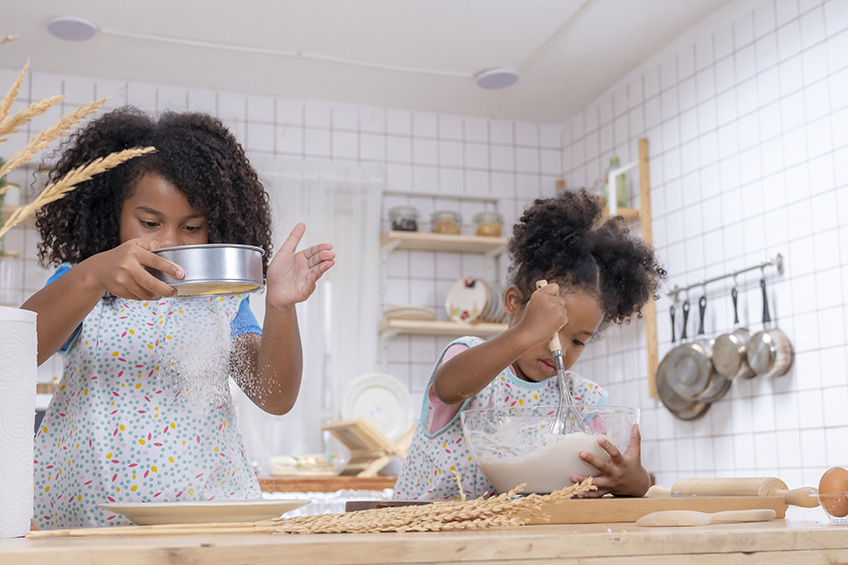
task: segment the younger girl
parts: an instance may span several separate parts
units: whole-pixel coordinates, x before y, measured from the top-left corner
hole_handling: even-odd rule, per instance
[[[495,494],[494,488],[475,464],[463,436],[459,415],[462,409],[558,404],[560,396],[556,369],[548,344],[555,332],[559,334],[565,369],[574,365],[588,342],[599,335],[607,324],[628,322],[656,292],[665,272],[658,264],[651,249],[630,236],[620,217],[602,222],[603,201],[583,193],[566,192],[555,198],[535,200],[515,226],[507,249],[512,259],[511,282],[504,295],[504,305],[511,318],[507,330],[486,342],[476,337],[463,337],[449,344],[438,359],[426,391],[420,420],[395,488],[395,499],[445,500],[461,498],[453,470],[459,473],[467,497]],[[623,454],[604,438],[599,439],[600,446],[610,455],[609,463],[584,451],[579,456],[603,474],[592,481],[599,488],[588,496],[607,494],[642,496],[649,488],[649,478],[641,463],[638,425],[633,426],[629,448]],[[602,404],[608,394],[596,384],[571,372],[572,396],[577,403]],[[543,279],[551,283],[537,290],[536,282]],[[586,477],[573,475],[571,481],[580,482]]]
[[[322,244],[295,252],[306,227],[298,223],[272,261],[269,199],[240,145],[220,121],[208,115],[165,113],[158,121],[130,108],[110,112],[73,135],[50,176],[58,178],[74,168],[120,149],[155,146],[156,152],[135,159],[79,185],[65,197],[38,211],[41,261],[61,265],[46,286],[22,306],[38,313],[38,363],[60,350],[66,356],[63,377],[35,439],[35,518],[43,528],[127,524],[125,517],[98,505],[110,502],[163,502],[260,497],[261,493],[236,426],[227,380],[230,375],[259,407],[273,414],[286,414],[295,403],[301,380],[302,357],[295,305],[311,296],[318,278],[335,264],[331,244]],[[266,281],[264,326],[260,329],[246,299],[238,295],[176,298],[176,290],[148,273],[150,267],[183,279],[182,268],[151,252],[160,247],[208,243],[248,244],[263,248]]]

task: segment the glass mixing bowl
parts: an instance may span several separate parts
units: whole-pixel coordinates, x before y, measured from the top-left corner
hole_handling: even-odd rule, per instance
[[[570,486],[572,475],[597,476],[601,473],[579,457],[580,451],[586,451],[606,460],[610,457],[598,444],[598,438],[605,437],[623,453],[629,445],[632,426],[639,422],[640,409],[633,407],[578,405],[562,410],[566,425],[563,433],[551,432],[557,410],[557,406],[546,406],[476,409],[465,410],[460,414],[463,432],[476,463],[498,492],[507,492],[521,483],[526,483],[523,493],[547,493]]]

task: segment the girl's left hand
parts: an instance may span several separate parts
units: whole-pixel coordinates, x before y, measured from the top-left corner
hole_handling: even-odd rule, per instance
[[[306,229],[305,224],[298,222],[269,265],[266,276],[267,280],[267,305],[277,308],[287,308],[297,303],[305,301],[314,291],[317,280],[334,265],[335,254],[332,250],[332,245],[325,243],[315,245],[299,252],[295,251]]]
[[[631,438],[627,449],[623,455],[607,438],[599,438],[598,443],[610,456],[609,463],[585,451],[580,452],[580,458],[602,472],[602,476],[593,478],[592,484],[596,486],[597,490],[582,493],[579,497],[599,497],[609,493],[616,495],[641,497],[646,493],[650,485],[650,479],[646,470],[642,467],[640,451],[640,436],[638,424],[634,424],[631,430]],[[586,477],[579,475],[572,475],[571,480],[575,483],[582,482]]]

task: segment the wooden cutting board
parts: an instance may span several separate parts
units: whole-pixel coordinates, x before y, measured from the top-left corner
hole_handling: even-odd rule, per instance
[[[638,498],[612,497],[563,500],[555,503],[544,504],[539,516],[531,519],[530,524],[564,524],[634,522],[643,516],[657,511],[676,510],[691,510],[709,513],[732,510],[771,509],[775,511],[777,519],[785,517],[786,502],[782,496],[670,496],[668,497],[649,497]],[[542,512],[549,515],[549,520],[541,516]]]
[[[643,516],[654,512],[670,510],[690,510],[710,513],[733,510],[770,509],[774,510],[777,518],[784,518],[787,505],[782,496],[658,496],[637,498],[615,497],[572,499],[543,504],[538,515],[531,518],[528,524],[574,524],[634,522]],[[347,512],[379,508],[424,504],[429,502],[415,501],[348,501],[345,508]],[[549,518],[542,517],[544,512]]]

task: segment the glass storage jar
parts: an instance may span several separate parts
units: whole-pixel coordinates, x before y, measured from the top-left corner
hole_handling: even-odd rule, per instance
[[[417,220],[419,215],[416,209],[411,206],[399,206],[389,209],[389,217],[391,224],[391,229],[395,231],[418,231]]]
[[[459,235],[461,232],[460,226],[461,222],[461,218],[458,213],[451,211],[437,211],[432,214],[432,233]]]
[[[501,237],[503,220],[501,215],[494,211],[484,211],[475,215],[474,219],[474,223],[476,227],[475,233],[479,236],[486,236]]]

